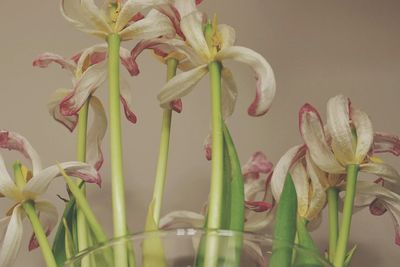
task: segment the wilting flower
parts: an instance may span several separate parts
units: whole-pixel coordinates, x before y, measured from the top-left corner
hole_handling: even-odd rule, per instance
[[[326,194],[320,180],[324,179],[321,172],[317,171],[315,164],[312,161],[306,146],[304,145],[298,145],[290,149],[281,157],[274,170],[271,181],[271,185],[272,193],[276,201],[279,202],[286,178],[290,172],[297,193],[298,211],[298,215],[313,224],[308,227],[312,228],[317,226],[320,221],[321,212],[326,203]]]
[[[0,148],[19,151],[25,158],[30,160],[32,164],[32,173],[25,171],[24,176],[24,184],[17,183],[12,179],[7,170],[3,159],[0,153],[0,195],[11,200],[15,203],[9,211],[6,217],[0,220],[0,237],[3,244],[0,253],[0,266],[11,266],[15,260],[19,250],[21,243],[23,231],[23,221],[25,214],[22,204],[27,201],[34,201],[36,209],[39,215],[46,234],[49,235],[56,224],[58,217],[56,207],[51,203],[46,201],[38,200],[39,196],[45,193],[51,181],[55,178],[61,175],[59,166],[55,165],[42,169],[41,161],[37,153],[25,138],[14,132],[4,131],[0,131]],[[91,165],[79,162],[66,162],[59,165],[72,176],[78,177],[89,183],[96,183],[100,185],[101,180],[97,172]],[[29,249],[34,249],[37,245],[36,237],[32,237],[30,244]]]
[[[145,16],[140,12],[162,5],[169,4],[166,0],[101,0],[99,7],[94,0],[61,0],[61,11],[64,17],[77,28],[82,31],[99,37],[105,39],[111,34],[118,34],[122,40],[130,40],[134,38],[141,39],[147,39],[170,34],[174,32],[174,28],[168,17],[153,9]]]
[[[342,95],[339,95],[330,99],[327,106],[327,127],[324,127],[320,116],[317,110],[309,104],[305,104],[301,109],[299,115],[299,125],[302,136],[310,152],[311,157],[318,167],[326,172],[336,174],[345,173],[348,165],[355,164],[359,165],[360,171],[374,174],[384,177],[390,181],[394,182],[400,178],[398,172],[391,166],[374,157],[373,153],[388,151],[393,153],[398,148],[392,147],[393,143],[379,135],[374,137],[374,133],[372,128],[372,124],[366,113],[352,106],[350,100]]]
[[[246,209],[245,214],[245,231],[258,231],[263,229],[273,220],[273,209],[274,205],[270,191],[269,184],[273,165],[262,152],[255,152],[242,169],[244,180],[245,205]],[[174,211],[163,217],[160,221],[160,228],[175,228],[183,225],[198,228],[202,228],[205,222],[206,204],[201,214],[199,213],[188,211]],[[261,177],[262,173],[266,176]]]
[[[253,116],[261,116],[267,112],[274,96],[275,92],[275,81],[273,72],[267,61],[259,54],[250,49],[238,46],[234,46],[235,38],[235,32],[233,28],[227,25],[218,25],[214,22],[213,29],[212,44],[207,44],[204,34],[203,29],[205,18],[201,12],[196,10],[180,18],[180,25],[182,32],[185,37],[185,41],[175,39],[171,41],[169,47],[184,55],[186,59],[185,66],[188,70],[176,76],[165,85],[158,97],[162,107],[168,108],[171,101],[178,99],[188,94],[193,88],[208,72],[208,63],[215,61],[221,62],[225,60],[232,59],[249,65],[256,72],[257,86],[256,95],[255,99],[248,109],[248,113]],[[224,117],[230,116],[234,109],[237,94],[236,90],[236,86],[231,73],[224,65],[222,71],[222,106],[222,112]]]

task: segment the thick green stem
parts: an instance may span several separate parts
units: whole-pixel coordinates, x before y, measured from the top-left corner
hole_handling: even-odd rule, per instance
[[[165,109],[163,112],[159,152],[157,165],[153,196],[154,203],[153,218],[158,228],[159,223],[164,192],[165,183],[166,175],[168,160],[169,146],[171,126],[172,114],[172,109]],[[167,59],[167,81],[176,75],[178,60],[174,58]]]
[[[351,224],[352,214],[355,196],[356,190],[357,174],[358,176],[359,166],[355,164],[353,165],[348,165],[347,168],[346,191],[343,210],[343,216],[338,238],[335,257],[334,262],[334,267],[343,267],[346,256],[347,250],[347,245],[349,237]]]
[[[45,233],[41,224],[38,216],[35,209],[33,201],[28,201],[23,203],[23,207],[31,223],[34,232],[42,252],[42,254],[46,263],[47,267],[57,267],[57,265],[53,254]]]
[[[334,187],[330,187],[327,191],[328,199],[328,206],[329,228],[329,249],[328,253],[330,262],[331,261],[333,261],[335,257],[335,253],[337,244],[339,226],[338,223],[338,193],[339,195],[338,189]]]
[[[89,99],[88,99],[81,109],[79,113],[78,127],[77,150],[77,160],[84,162],[86,161],[86,145],[88,115]],[[78,243],[78,247],[79,251],[85,250],[89,246],[87,238],[88,238],[87,228],[86,221],[84,215],[80,209],[77,209],[77,221]],[[82,185],[81,189],[84,195],[86,192],[85,185]],[[76,180],[79,185],[82,181],[79,179]],[[84,262],[83,266],[88,266]]]

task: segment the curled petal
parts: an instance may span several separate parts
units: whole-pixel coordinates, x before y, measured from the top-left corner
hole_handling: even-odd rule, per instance
[[[224,67],[222,70],[221,75],[222,80],[221,84],[222,90],[222,114],[223,118],[226,118],[232,115],[234,111],[236,103],[238,93],[236,83],[231,72],[228,68]]]
[[[62,176],[60,169],[58,165],[54,165],[44,169],[40,172],[32,177],[27,183],[23,190],[23,194],[28,198],[35,199],[39,195],[43,194],[46,190],[53,179]],[[101,186],[101,180],[100,176],[95,168],[91,165],[85,163],[79,162],[65,162],[59,164],[61,168],[65,170],[68,175],[73,176],[79,178],[88,183],[95,183]]]
[[[58,220],[58,214],[57,210],[55,206],[49,202],[45,201],[35,201],[35,208],[38,212],[40,221],[46,235],[48,237],[56,225]],[[30,240],[29,245],[28,247],[29,251],[33,250],[39,247],[39,243],[34,233]]]
[[[298,209],[298,215],[301,217],[305,218],[308,212],[309,204],[309,186],[308,175],[304,166],[302,162],[298,162],[300,163],[295,164],[292,169],[291,172],[293,183],[294,183],[297,195]]]
[[[275,79],[273,71],[271,67],[267,61],[261,55],[250,49],[243,47],[236,46],[232,46],[224,49],[218,52],[216,59],[219,60],[232,59],[243,63],[247,65],[252,68],[256,75],[256,96],[254,100],[248,109],[248,114],[252,116],[260,116],[265,114],[269,109],[273,99],[275,95],[276,87]]]
[[[47,105],[49,113],[53,116],[54,119],[66,127],[70,131],[72,132],[75,128],[78,122],[78,115],[76,114],[68,116],[61,114],[59,106],[61,101],[67,96],[70,95],[71,91],[70,89],[57,89],[51,96]]]
[[[369,204],[369,209],[371,214],[376,216],[380,216],[386,213],[387,209],[382,201],[378,199],[374,199],[376,200],[372,201],[370,205]]]
[[[372,129],[372,124],[367,114],[362,111],[357,109],[353,109],[352,112],[351,117],[356,130],[357,136],[357,145],[356,149],[355,158],[356,162],[362,162],[367,155],[371,148],[373,142],[374,136],[373,127]]]
[[[208,59],[211,57],[210,53],[209,48],[205,39],[203,29],[203,14],[198,11],[194,11],[181,19],[181,28],[186,38],[186,40],[195,51],[202,56],[203,59]]]
[[[251,216],[246,217],[245,227],[245,231],[256,232],[256,231],[260,231],[264,229],[269,225],[271,224],[274,219],[275,215],[275,210],[277,210],[273,208],[269,210],[264,212],[259,212],[255,213],[253,212]]]
[[[302,106],[299,112],[299,126],[302,137],[308,148],[311,156],[314,162],[323,170],[327,172],[338,173],[345,172],[345,168],[338,163],[327,142],[325,133],[321,118],[317,110],[310,104],[306,104]]]
[[[170,20],[175,30],[176,34],[180,36],[181,38],[185,39],[185,37],[180,27],[180,22],[181,16],[178,10],[173,5],[169,4],[164,4],[166,5],[160,5],[154,8],[156,9],[161,13],[168,17]],[[190,1],[192,0],[188,1],[186,2],[192,2]]]
[[[258,212],[264,212],[269,210],[273,208],[273,204],[268,202],[262,201],[246,201],[245,204],[246,208],[247,208],[253,211]]]
[[[307,166],[313,164],[309,153],[307,153],[306,156],[307,173],[311,180],[309,192],[310,192],[308,210],[306,215],[306,219],[310,221],[317,217],[320,214],[326,203],[326,193],[324,188],[320,181],[321,181],[326,174],[322,177],[319,176],[323,173],[320,172],[319,175],[315,172],[310,171],[311,169]],[[315,170],[316,168],[312,169]]]
[[[78,112],[82,106],[87,100],[90,95],[103,83],[106,77],[107,71],[106,66],[104,61],[102,62],[91,66],[85,71],[77,82],[74,88],[72,93],[63,99],[60,104],[60,109],[62,115],[69,116],[79,113]]]
[[[121,40],[130,40],[134,38],[141,39],[149,39],[168,35],[169,36],[174,34],[174,29],[168,17],[162,14],[158,11],[153,9],[149,13],[145,18],[134,23],[130,25],[123,29],[120,33]]]
[[[41,161],[39,155],[28,141],[22,136],[15,132],[0,130],[0,148],[8,149],[11,150],[15,150],[21,153],[28,159],[31,161],[34,175],[41,171],[42,167]]]
[[[132,104],[132,99],[131,92],[128,84],[125,80],[121,80],[120,93],[120,100],[123,106],[125,116],[130,122],[134,124],[137,122],[137,118],[135,114],[133,113]]]
[[[160,220],[160,228],[164,229],[175,228],[179,226],[183,225],[196,228],[200,228],[203,227],[204,223],[204,216],[200,214],[194,212],[188,211],[175,211],[169,213]]]
[[[391,153],[396,156],[400,156],[400,138],[397,136],[385,133],[381,133],[377,132],[374,136],[374,140],[372,149],[372,153]]]
[[[210,130],[207,136],[204,141],[203,146],[204,151],[206,159],[210,161],[212,158],[212,135]]]
[[[396,169],[389,165],[384,163],[375,163],[369,162],[360,165],[360,171],[377,175],[378,176],[386,178],[385,180],[387,180],[393,183],[398,183],[400,180],[400,175],[397,171]]]
[[[332,140],[331,146],[334,153],[338,161],[342,163],[345,166],[349,164],[357,164],[361,162],[355,162],[355,152],[353,143],[354,139],[352,132],[350,121],[350,102],[347,98],[342,95],[338,95],[329,99],[327,106],[327,124]]]
[[[136,62],[132,59],[131,54],[128,50],[122,47],[120,49],[120,57],[122,65],[123,65],[130,74],[131,76],[135,76],[136,75],[139,73]]]
[[[176,99],[178,100],[171,101],[170,106],[171,109],[178,113],[181,113],[182,109],[182,103],[181,99]]]
[[[273,168],[273,164],[267,159],[266,155],[262,152],[259,151],[254,153],[248,161],[243,165],[242,169],[242,173],[245,179],[257,179],[259,178],[261,173],[265,173],[266,174],[271,172]]]
[[[1,154],[0,155],[0,194],[8,198],[14,199],[18,199],[19,194],[19,190],[14,182],[10,176],[5,165],[4,159],[3,158]]]
[[[104,108],[100,100],[97,97],[93,96],[90,99],[90,105],[93,111],[94,116],[92,124],[88,131],[87,156],[87,163],[95,167],[96,171],[100,169],[104,161],[103,154],[101,149],[101,145],[107,128],[107,120]]]
[[[13,208],[13,212],[10,219],[2,245],[0,252],[0,266],[4,267],[8,267],[13,265],[14,261],[15,261],[21,246],[22,237],[23,233],[23,222],[22,224],[23,216],[23,210],[20,204]]]
[[[207,65],[205,64],[186,72],[180,73],[170,80],[167,83],[157,97],[160,102],[160,105],[164,108],[170,108],[170,102],[177,99],[181,98],[189,93],[193,88],[208,71]]]
[[[100,44],[94,45],[84,50],[79,54],[77,62],[76,72],[82,74],[87,70],[89,66],[97,64],[105,60],[106,59],[107,49],[107,43],[104,43]]]
[[[76,65],[74,61],[69,59],[66,59],[59,55],[47,52],[36,57],[33,62],[33,66],[36,67],[44,68],[48,67],[48,65],[52,63],[56,63],[60,65],[63,69],[66,69],[70,71],[73,75],[76,67]]]
[[[222,42],[221,46],[221,50],[233,46],[235,42],[236,38],[236,34],[234,28],[228,25],[224,24],[220,24],[219,26],[218,24],[218,30],[221,36]]]

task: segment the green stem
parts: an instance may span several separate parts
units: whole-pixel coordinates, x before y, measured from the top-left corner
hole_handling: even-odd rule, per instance
[[[153,196],[154,203],[153,218],[158,228],[159,223],[163,198],[167,168],[169,148],[170,134],[171,130],[172,110],[170,109],[165,109],[163,112],[159,152],[157,165]],[[174,58],[169,58],[167,61],[167,81],[176,75],[178,60]]]
[[[359,166],[355,164],[347,166],[346,192],[344,203],[343,212],[343,216],[338,238],[335,258],[334,261],[334,267],[343,267],[347,251],[347,245],[349,237],[351,224],[352,214],[356,190],[356,185],[357,177],[359,169]]]
[[[45,233],[41,224],[38,216],[35,209],[33,201],[27,201],[22,204],[23,207],[31,223],[34,232],[42,252],[42,254],[46,263],[47,267],[57,267],[57,265],[53,254]]]
[[[86,161],[86,147],[88,116],[89,98],[82,107],[79,112],[78,127],[77,150],[77,160],[84,162]],[[87,228],[86,221],[84,215],[80,209],[77,209],[77,221],[78,243],[78,247],[79,251],[85,250],[89,246],[87,238],[88,238]],[[82,185],[81,190],[84,195],[86,195],[85,185]],[[79,185],[82,181],[79,179],[76,180]],[[84,266],[88,266],[87,264],[83,264]]]
[[[335,257],[335,253],[337,244],[338,232],[339,228],[338,221],[338,193],[339,195],[338,189],[334,187],[330,187],[327,191],[328,199],[328,206],[329,228],[329,248],[328,253],[330,262],[331,261],[333,261]]]

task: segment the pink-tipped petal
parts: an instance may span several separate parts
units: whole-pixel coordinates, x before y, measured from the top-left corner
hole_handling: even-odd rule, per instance
[[[160,5],[155,8],[160,12],[169,18],[175,30],[175,33],[181,37],[181,38],[185,39],[185,37],[180,27],[180,24],[181,16],[179,12],[174,6],[170,4],[165,4],[167,5]]]
[[[4,130],[0,130],[0,148],[2,148],[10,150],[14,150],[20,152],[23,156],[31,161],[32,165],[32,170],[34,175],[42,170],[42,166],[40,158],[38,154],[26,138],[15,132],[8,131]]]
[[[268,160],[266,156],[263,152],[257,151],[251,157],[243,166],[242,169],[242,173],[244,177],[245,180],[250,179],[250,180],[255,179],[259,179],[261,173],[267,174],[271,172],[273,168],[273,166],[272,162]]]
[[[180,99],[176,99],[178,100],[171,101],[170,105],[171,109],[178,113],[181,113],[182,109],[182,100]]]
[[[61,101],[66,97],[66,96],[71,94],[71,90],[69,89],[57,89],[51,96],[47,105],[50,115],[52,115],[55,120],[63,125],[71,132],[74,130],[78,122],[78,115],[76,114],[69,116],[65,116],[61,114],[59,106]]]
[[[396,156],[400,156],[400,139],[398,136],[385,133],[376,132],[374,135],[374,140],[372,149],[372,153],[390,153]]]
[[[107,127],[107,120],[105,111],[103,106],[100,100],[97,97],[93,96],[90,99],[90,105],[93,111],[94,118],[91,126],[88,131],[87,156],[87,163],[95,167],[96,171],[100,169],[103,163],[104,159],[101,147],[102,143]]]
[[[368,173],[374,174],[383,178],[388,181],[392,182],[393,183],[398,183],[400,180],[400,175],[395,168],[388,164],[383,163],[379,163],[367,162],[369,163],[364,163],[360,165],[360,171]]]
[[[261,201],[246,201],[245,204],[246,208],[247,208],[253,211],[258,212],[264,212],[269,210],[272,209],[273,205],[272,203]]]
[[[34,59],[33,64],[34,67],[47,68],[51,63],[55,63],[59,65],[64,69],[66,69],[73,73],[74,73],[76,66],[75,62],[74,61],[70,59],[66,59],[59,55],[47,52],[38,56]]]
[[[210,131],[205,139],[203,143],[203,148],[205,155],[206,158],[209,162],[212,158],[212,136],[211,131]]]
[[[128,50],[122,47],[120,49],[120,57],[122,65],[124,66],[131,76],[135,76],[135,75],[139,74],[139,70],[137,65],[135,61],[132,59],[131,54]]]
[[[120,92],[120,100],[123,106],[125,116],[130,122],[134,124],[137,122],[137,118],[133,111],[132,105],[131,101],[132,103],[131,89],[130,91],[129,85],[126,81],[122,79],[121,81]]]
[[[274,74],[272,69],[268,62],[264,58],[264,57],[252,50],[244,47],[236,46],[230,46],[218,52],[216,59],[223,61],[223,60],[230,59],[241,62],[248,65],[251,69],[252,68],[256,75],[256,94],[255,98],[251,104],[248,109],[248,114],[252,116],[259,116],[263,115],[268,112],[274,98],[276,90],[276,84]]]

